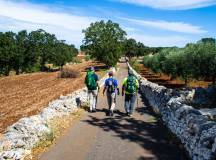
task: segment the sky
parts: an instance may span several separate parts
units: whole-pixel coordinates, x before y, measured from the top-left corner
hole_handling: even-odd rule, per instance
[[[216,0],[0,0],[0,32],[12,31],[17,32],[24,29],[30,32],[31,31],[39,29],[43,29],[50,33],[55,34],[58,39],[65,40],[68,44],[73,44],[77,47],[81,46],[84,36],[82,30],[87,28],[91,23],[102,20],[111,20],[114,22],[119,23],[121,28],[127,32],[127,38],[133,38],[147,46],[156,47],[162,46],[165,47],[175,46],[182,47],[188,43],[195,42],[204,37],[216,37]]]

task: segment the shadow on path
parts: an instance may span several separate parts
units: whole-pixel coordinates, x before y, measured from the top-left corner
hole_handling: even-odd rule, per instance
[[[169,137],[170,135],[167,129],[151,110],[150,107],[141,107],[136,109],[136,113],[134,118],[126,117],[125,114],[117,110],[114,117],[110,118],[110,117],[99,118],[93,115],[89,115],[89,119],[85,121],[90,124],[102,128],[106,132],[114,132],[114,136],[121,138],[122,140],[126,140],[140,145],[144,149],[150,151],[155,157],[150,157],[144,155],[137,160],[156,160],[154,159],[161,160],[187,160],[185,153],[179,148],[177,144],[166,141],[168,135]],[[101,112],[107,112],[106,108],[98,111]],[[146,102],[144,98],[143,101]]]

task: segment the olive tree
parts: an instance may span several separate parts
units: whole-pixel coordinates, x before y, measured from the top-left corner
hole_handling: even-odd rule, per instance
[[[125,39],[126,33],[126,32],[120,28],[119,24],[115,23],[110,20],[106,22],[102,20],[101,21],[93,23],[91,23],[89,27],[82,32],[86,35],[85,36],[83,42],[84,42],[81,48],[85,49],[86,53],[90,55],[100,61],[103,62],[109,66],[114,66],[123,53],[123,43],[126,38]]]

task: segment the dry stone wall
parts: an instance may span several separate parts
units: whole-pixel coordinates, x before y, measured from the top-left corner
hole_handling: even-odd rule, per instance
[[[65,96],[60,96],[60,98],[49,103],[47,107],[43,109],[41,113],[38,115],[23,118],[14,124],[8,127],[4,135],[0,140],[0,160],[5,160],[9,159],[14,160],[22,160],[27,155],[31,153],[31,149],[42,139],[44,139],[47,135],[52,134],[52,130],[48,124],[48,122],[54,118],[63,116],[75,112],[79,106],[83,106],[87,105],[88,101],[87,92],[87,88],[83,88]],[[104,76],[99,83],[102,87],[107,76]],[[115,71],[114,67],[112,70]]]
[[[129,67],[134,73],[138,78],[140,82],[140,88],[142,93],[148,101],[153,108],[156,113],[160,114],[164,122],[171,131],[179,138],[193,160],[216,160],[216,122],[210,120],[205,116],[205,112],[195,109],[191,106],[185,104],[186,97],[175,91],[148,81],[144,78],[143,78],[128,64]]]

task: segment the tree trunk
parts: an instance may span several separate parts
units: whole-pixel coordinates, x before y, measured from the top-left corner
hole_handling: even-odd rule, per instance
[[[16,70],[16,75],[19,75],[20,74],[19,70],[20,69]]]

